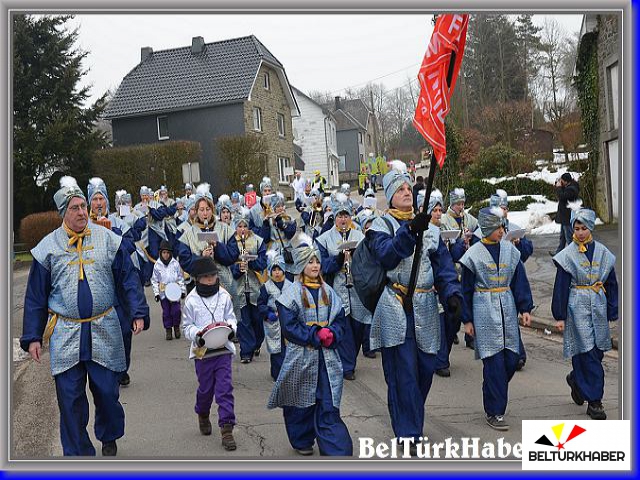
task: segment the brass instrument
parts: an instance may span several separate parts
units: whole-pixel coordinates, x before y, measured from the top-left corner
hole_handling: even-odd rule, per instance
[[[353,287],[353,278],[351,268],[350,254],[350,250],[342,250],[345,254],[344,269],[345,267],[345,286],[349,289]],[[349,228],[340,230],[342,238],[343,243],[347,241],[348,231],[349,233]]]
[[[322,224],[323,220],[322,213],[322,205],[323,201],[321,197],[320,199],[315,200],[311,207],[312,211],[309,222],[310,228],[314,229]]]

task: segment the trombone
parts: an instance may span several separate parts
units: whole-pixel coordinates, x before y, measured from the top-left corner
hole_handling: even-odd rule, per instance
[[[345,286],[349,289],[353,287],[353,279],[351,267],[351,249],[343,249],[341,250],[345,255],[344,265],[345,273]],[[340,235],[341,233],[343,243],[347,242],[347,237],[349,228],[340,230]]]

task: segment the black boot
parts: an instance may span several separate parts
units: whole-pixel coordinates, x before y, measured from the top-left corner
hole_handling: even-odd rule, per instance
[[[173,328],[174,334],[174,336],[176,339],[180,339],[181,337],[180,327],[178,326],[174,326]]]
[[[130,377],[128,373],[126,372],[124,372],[121,376],[119,380],[119,384],[122,386],[128,386],[130,383]]]
[[[116,456],[117,452],[117,445],[115,440],[108,442],[104,442],[102,445],[102,456]]]
[[[199,428],[202,435],[211,435],[212,431],[212,426],[208,414],[198,414]]]
[[[173,336],[172,335],[172,329],[170,328],[166,328],[166,340],[172,340]]]

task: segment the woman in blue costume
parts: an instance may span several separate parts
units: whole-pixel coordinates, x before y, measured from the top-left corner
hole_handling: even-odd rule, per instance
[[[287,343],[285,358],[268,403],[269,408],[282,407],[288,437],[293,448],[301,455],[313,455],[313,442],[317,442],[320,454],[330,456],[351,456],[353,452],[352,440],[346,426],[341,418],[339,410],[343,386],[342,365],[337,347],[342,340],[345,326],[345,317],[341,299],[334,290],[323,281],[321,274],[321,256],[310,237],[301,234],[294,252],[294,272],[301,276],[283,291],[276,303],[281,326]]]

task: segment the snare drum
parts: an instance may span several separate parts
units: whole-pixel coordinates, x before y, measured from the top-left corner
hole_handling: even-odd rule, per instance
[[[217,349],[223,347],[229,339],[229,334],[233,331],[226,323],[214,323],[216,324],[211,324],[205,328],[202,337],[205,341],[205,346],[209,349]]]
[[[178,302],[180,299],[182,294],[182,290],[178,284],[174,282],[166,284],[164,291],[167,299],[172,302]]]

